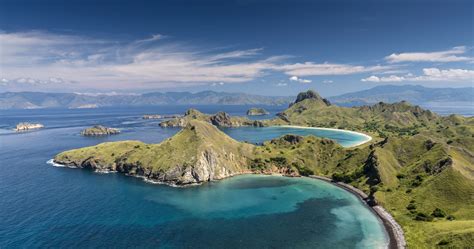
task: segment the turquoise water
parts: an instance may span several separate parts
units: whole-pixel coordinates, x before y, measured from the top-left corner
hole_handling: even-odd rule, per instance
[[[319,137],[329,138],[334,140],[340,144],[345,147],[350,147],[358,144],[362,142],[366,141],[366,137],[360,134],[334,130],[329,130],[313,128],[312,129],[293,127],[283,127],[275,126],[273,127],[250,127],[228,128],[222,128],[222,130],[230,136],[238,140],[243,141],[247,141],[253,143],[260,143],[276,138],[280,137],[286,134],[291,134],[305,136],[309,135],[313,135]]]
[[[156,120],[142,120],[141,115],[148,113],[180,113],[188,107],[167,107],[163,109],[151,109],[39,110],[0,112],[0,211],[0,248],[199,248],[380,248],[387,244],[388,240],[381,223],[360,200],[346,191],[324,182],[307,178],[290,178],[274,176],[245,175],[188,188],[174,188],[163,185],[150,184],[139,179],[116,174],[101,174],[83,170],[53,167],[45,162],[63,150],[93,145],[102,142],[135,139],[155,144],[176,133],[180,129],[161,129]],[[97,123],[119,128],[123,130],[122,134],[116,136],[93,138],[79,136],[79,132],[85,127]],[[271,138],[278,133],[271,129],[263,129],[257,134],[249,136],[249,130],[227,130],[228,133],[239,139],[251,137],[257,142]],[[18,134],[11,131],[14,125],[20,121],[42,122],[47,128],[42,130]],[[198,108],[206,112],[213,112],[222,109],[236,115],[247,111],[244,107],[210,107]]]

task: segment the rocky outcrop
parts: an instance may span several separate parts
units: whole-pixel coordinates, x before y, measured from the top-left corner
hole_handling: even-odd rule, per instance
[[[143,115],[142,119],[162,119],[177,118],[181,117],[184,115],[176,114],[167,115],[153,114],[146,114],[148,115]]]
[[[16,131],[26,131],[34,129],[39,129],[44,128],[44,125],[43,125],[39,123],[33,123],[23,122],[16,125]]]
[[[247,112],[246,114],[249,116],[255,116],[268,115],[269,113],[269,112],[262,108],[250,108]]]
[[[265,125],[264,122],[256,120],[251,120],[245,117],[231,117],[228,113],[224,112],[219,112],[213,115],[205,114],[195,109],[190,109],[186,111],[184,116],[177,118],[175,118],[161,122],[160,125],[162,127],[184,127],[192,120],[197,120],[207,122],[220,127],[231,127],[252,126],[261,127]]]
[[[232,127],[237,125],[238,126],[240,124],[233,124],[230,115],[224,112],[219,112],[214,115],[210,117],[210,122],[214,125],[224,127]]]
[[[378,158],[374,149],[369,155],[365,163],[363,168],[363,172],[367,177],[367,183],[372,186],[375,185],[379,184],[381,182],[379,169],[378,168],[379,163],[378,162]]]
[[[85,129],[81,132],[81,135],[86,136],[102,136],[119,134],[120,132],[120,130],[114,128],[110,128],[99,125],[98,125],[93,126],[93,127]]]
[[[307,92],[303,92],[299,93],[294,103],[289,106],[301,102],[307,99],[318,101],[319,101],[323,103],[327,106],[329,106],[331,105],[329,101],[329,100],[326,99],[321,97],[318,93],[312,90],[308,90]]]

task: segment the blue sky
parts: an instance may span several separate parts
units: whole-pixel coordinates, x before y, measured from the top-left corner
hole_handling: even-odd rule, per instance
[[[474,72],[473,68],[474,6],[472,1],[385,0],[369,1],[330,0],[324,1],[296,0],[238,0],[218,1],[200,0],[148,1],[52,1],[0,0],[0,91],[112,92],[187,91],[209,90],[246,92],[269,95],[291,95],[309,88],[315,89],[327,96],[364,89],[383,84],[415,84],[433,87],[461,87],[473,85]]]

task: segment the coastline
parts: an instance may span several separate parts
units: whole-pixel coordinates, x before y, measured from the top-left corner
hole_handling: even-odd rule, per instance
[[[309,178],[320,180],[330,183],[347,191],[359,198],[382,222],[389,238],[388,249],[402,249],[406,248],[406,243],[403,231],[401,227],[387,211],[382,207],[378,205],[374,206],[370,206],[365,200],[369,197],[364,192],[350,185],[340,182],[335,182],[331,179],[323,176],[310,175]],[[125,174],[125,176],[140,178],[146,183],[151,184],[160,184],[178,188],[199,186],[206,182],[183,185],[179,185],[168,182],[157,181],[140,175],[133,175]],[[212,180],[217,181],[230,178],[234,176],[250,174],[273,175],[288,177],[293,177],[281,174],[267,174],[252,172],[243,172],[239,173],[233,174],[223,178]],[[70,167],[54,162],[54,159],[49,159],[46,163],[55,167],[78,168],[76,167]],[[120,173],[116,171],[103,172],[98,171],[94,171],[94,173]]]
[[[309,178],[321,180],[330,183],[347,191],[351,193],[360,199],[363,203],[367,205],[372,212],[382,221],[383,226],[384,226],[389,238],[388,249],[403,249],[407,248],[407,246],[403,230],[399,224],[394,220],[393,216],[380,205],[370,206],[365,200],[369,197],[364,192],[348,184],[333,181],[331,178],[324,177],[322,176],[310,175]]]
[[[321,130],[334,131],[352,134],[362,136],[366,139],[362,141],[354,144],[350,146],[342,146],[346,148],[356,147],[366,143],[372,140],[373,138],[370,136],[366,134],[359,132],[341,129],[332,128],[316,127],[299,126],[295,125],[280,125],[275,127],[279,127],[293,128],[302,129],[306,129]]]

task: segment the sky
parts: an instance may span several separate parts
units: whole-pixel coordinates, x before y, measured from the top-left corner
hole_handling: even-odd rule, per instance
[[[13,91],[135,93],[158,91],[199,91],[206,90],[286,96],[308,89],[315,89],[326,97],[366,89],[380,85],[421,85],[429,87],[474,87],[474,1],[460,0],[359,0],[164,0],[156,1],[134,0],[82,0],[57,1],[49,0],[0,0],[0,92]]]

